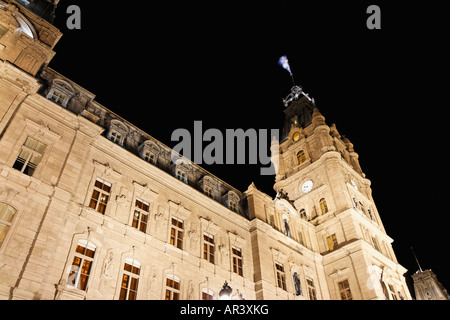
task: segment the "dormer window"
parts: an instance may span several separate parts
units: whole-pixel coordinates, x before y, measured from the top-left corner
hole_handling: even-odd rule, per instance
[[[117,144],[121,146],[125,145],[124,144],[125,138],[128,133],[128,128],[123,123],[118,120],[112,120],[110,124],[109,129],[107,136],[108,139]]]
[[[209,197],[213,199],[214,199],[213,190],[211,187],[207,186],[205,186],[204,191],[205,194]]]
[[[160,149],[158,145],[152,141],[151,140],[147,140],[140,145],[138,149],[139,149],[139,153],[142,159],[152,164],[156,164],[157,162],[157,158],[160,152]]]
[[[66,81],[65,81],[61,79],[55,79],[53,82],[47,95],[47,99],[51,100],[60,105],[67,108],[67,104],[70,99],[74,96],[75,92],[74,88]]]
[[[239,197],[236,193],[232,191],[228,191],[224,197],[224,201],[226,206],[231,210],[237,212],[239,212],[239,203],[240,199]]]

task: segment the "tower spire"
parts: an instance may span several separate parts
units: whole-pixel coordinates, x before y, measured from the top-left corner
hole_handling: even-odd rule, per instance
[[[413,247],[411,247],[412,252],[418,265],[420,272],[424,272],[423,271],[420,265],[415,253],[413,249]]]

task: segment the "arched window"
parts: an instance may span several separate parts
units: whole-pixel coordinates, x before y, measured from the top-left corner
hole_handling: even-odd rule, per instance
[[[11,226],[13,217],[16,212],[16,210],[12,207],[4,203],[0,203],[0,248]]]
[[[326,214],[328,211],[327,203],[325,199],[323,197],[319,202],[322,214]]]
[[[297,155],[298,165],[299,165],[305,162],[306,161],[306,157],[304,151],[302,150],[298,152]]]
[[[284,230],[284,234],[289,237],[291,237],[291,233],[290,229],[289,224],[286,218],[283,219]]]
[[[67,282],[67,287],[86,291],[93,263],[96,250],[96,246],[92,243],[86,240],[79,240],[76,247],[72,264],[69,272],[69,276]]]

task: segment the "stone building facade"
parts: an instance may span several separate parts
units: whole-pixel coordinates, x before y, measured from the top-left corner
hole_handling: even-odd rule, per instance
[[[95,95],[47,66],[54,54],[53,48],[62,35],[49,21],[37,15],[21,1],[0,1],[0,299],[215,299],[226,280],[236,296],[247,299],[411,299],[403,274],[407,271],[397,261],[391,245],[393,240],[386,234],[371,194],[370,183],[360,168],[357,155],[348,139],[340,136],[335,126],[328,126],[317,108],[304,98],[294,101],[286,110],[286,122],[279,148],[272,147],[273,161],[278,166],[274,189],[279,193],[274,200],[251,184],[246,191],[240,191],[183,157],[173,163],[170,148],[95,101]]]

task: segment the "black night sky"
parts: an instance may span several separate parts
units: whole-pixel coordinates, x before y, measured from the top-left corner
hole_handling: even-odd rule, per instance
[[[282,99],[289,93],[292,85],[289,73],[276,64],[280,56],[287,55],[296,81],[316,102],[328,125],[335,123],[341,135],[346,135],[354,145],[363,170],[372,183],[373,196],[387,232],[394,240],[393,246],[400,264],[408,269],[407,280],[412,285],[411,275],[418,269],[410,248],[414,248],[423,269],[432,269],[446,289],[450,289],[450,276],[447,263],[449,205],[446,200],[449,194],[448,135],[446,112],[448,85],[448,35],[444,34],[446,19],[442,2],[433,1],[421,6],[408,1],[251,1],[185,1],[181,2],[137,1],[124,2],[61,0],[57,10],[55,24],[64,34],[55,48],[57,54],[49,66],[95,94],[97,101],[170,147],[177,145],[170,138],[176,128],[185,128],[192,132],[195,119],[202,121],[204,131],[209,128],[228,129],[282,129],[284,118]],[[259,175],[260,165],[203,165],[207,170],[243,192],[253,181],[259,189],[274,197],[274,176]],[[381,7],[381,30],[370,30],[366,27],[367,7],[375,3]],[[67,7],[74,4],[81,8],[81,30],[69,30],[66,25]]]

